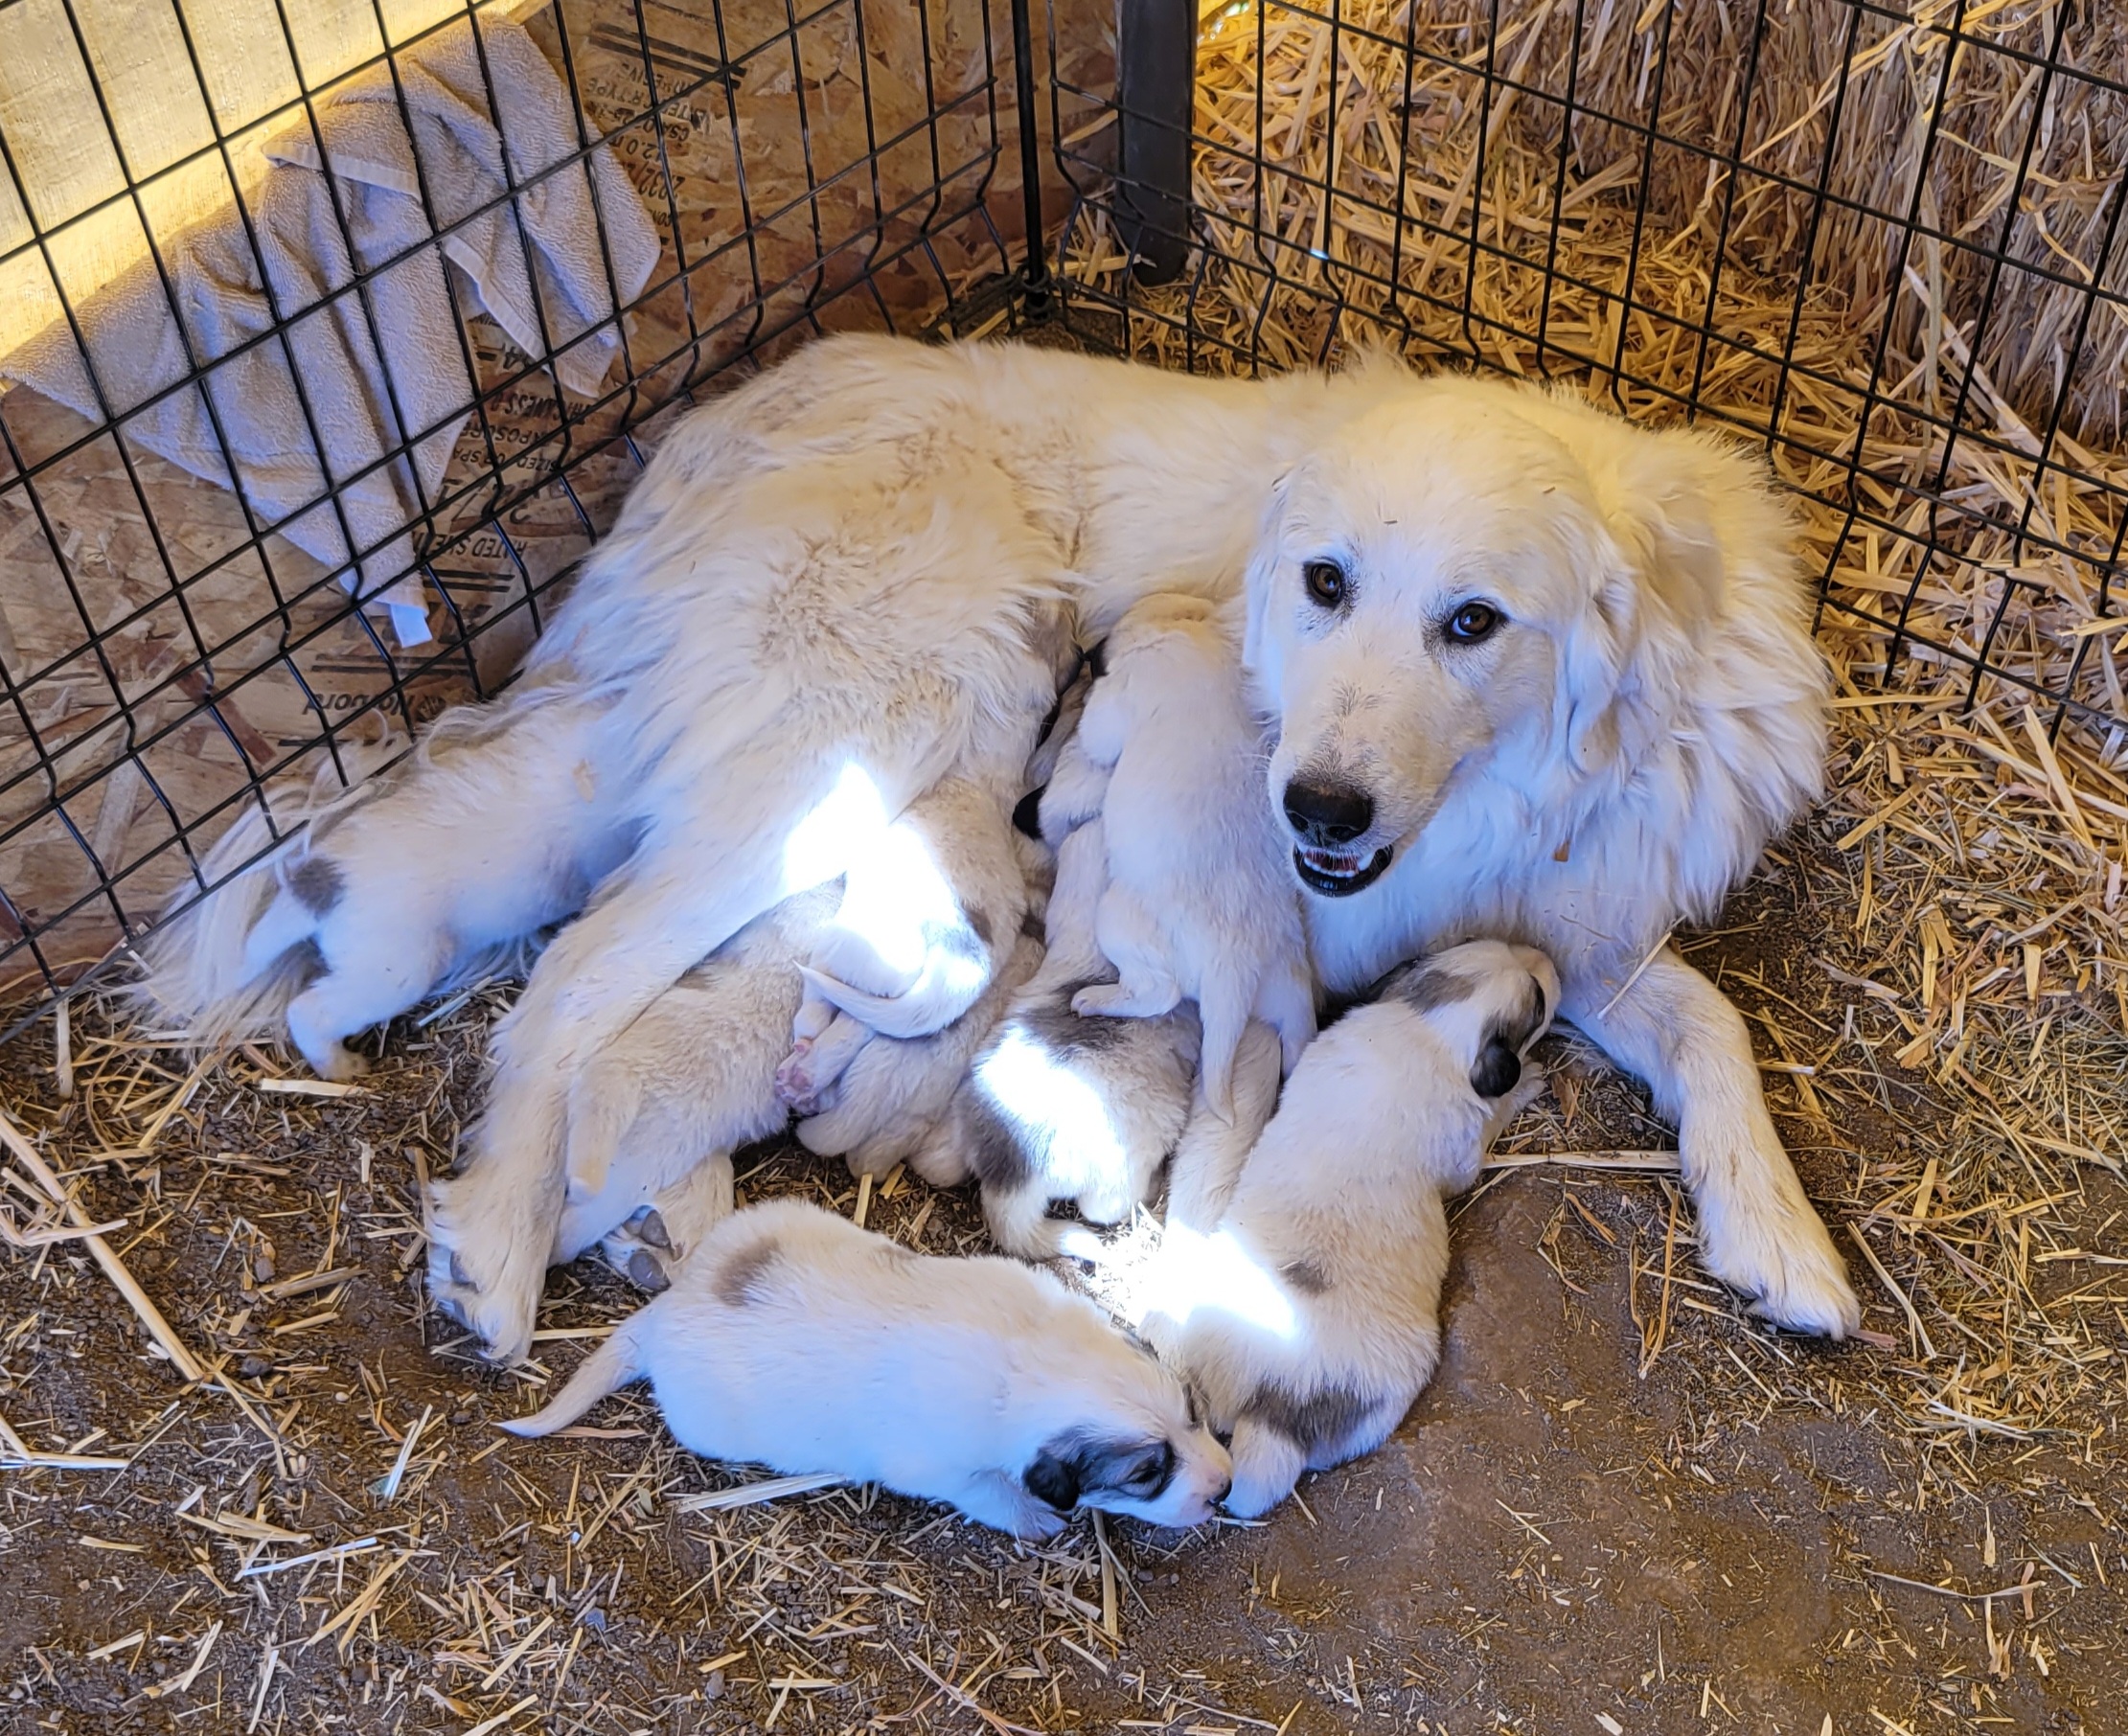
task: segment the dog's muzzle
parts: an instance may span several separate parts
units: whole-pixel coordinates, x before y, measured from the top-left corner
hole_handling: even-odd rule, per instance
[[[1355,847],[1375,821],[1374,802],[1364,789],[1343,781],[1299,776],[1287,783],[1282,803],[1285,817],[1299,842],[1293,854],[1297,875],[1308,888],[1325,896],[1346,896],[1372,884],[1389,866],[1392,853],[1387,847],[1369,853]]]

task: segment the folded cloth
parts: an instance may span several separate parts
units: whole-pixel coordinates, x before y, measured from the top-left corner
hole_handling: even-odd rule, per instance
[[[598,393],[621,346],[614,305],[639,296],[658,258],[659,240],[630,182],[602,146],[567,168],[554,168],[582,147],[568,92],[529,34],[497,11],[482,11],[420,40],[386,65],[353,78],[314,101],[314,116],[265,144],[269,166],[251,203],[192,227],[80,304],[74,314],[88,354],[61,320],[0,360],[0,378],[15,379],[92,419],[124,418],[124,435],[208,481],[240,489],[259,519],[332,568],[361,601],[384,603],[402,647],[430,639],[411,525],[435,495],[476,397],[444,260],[457,266],[482,306],[524,352],[553,357],[561,386],[583,398]],[[198,365],[205,382],[172,391]],[[362,274],[362,287],[321,306]]]

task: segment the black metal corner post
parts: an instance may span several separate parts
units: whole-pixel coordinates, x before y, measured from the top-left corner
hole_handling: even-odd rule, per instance
[[[1118,217],[1122,241],[1134,258],[1137,280],[1149,284],[1170,283],[1181,274],[1189,249],[1190,136],[1192,132],[1197,0],[1117,0]]]
[[[1024,314],[1039,320],[1049,315],[1051,294],[1046,249],[1046,232],[1041,193],[1041,157],[1030,0],[1010,0],[1015,62],[1014,73],[1022,187],[1026,255],[1020,280]]]

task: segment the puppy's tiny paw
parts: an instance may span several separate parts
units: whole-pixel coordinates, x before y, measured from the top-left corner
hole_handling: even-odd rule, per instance
[[[653,1294],[669,1289],[671,1282],[657,1257],[647,1248],[637,1248],[629,1258],[627,1268],[627,1275],[643,1290]]]
[[[661,1214],[655,1206],[647,1206],[637,1213],[629,1221],[639,1238],[651,1247],[665,1252],[673,1252],[674,1245]]]
[[[812,1038],[800,1038],[776,1070],[774,1087],[778,1102],[801,1114],[811,1114],[817,1106],[814,1101],[816,1090],[812,1060],[814,1043]]]
[[[372,1063],[364,1057],[344,1045],[335,1045],[334,1049],[319,1059],[322,1063],[315,1068],[322,1079],[333,1083],[347,1084],[360,1080],[372,1072]]]

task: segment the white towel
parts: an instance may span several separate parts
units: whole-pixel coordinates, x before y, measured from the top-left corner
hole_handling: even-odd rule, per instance
[[[599,392],[621,347],[612,308],[639,296],[658,260],[659,240],[629,181],[605,149],[525,187],[581,147],[569,94],[529,34],[496,11],[444,28],[397,57],[403,114],[389,68],[377,67],[316,99],[317,137],[307,121],[267,142],[269,168],[250,207],[256,255],[237,208],[173,237],[162,249],[183,330],[152,259],[143,262],[76,308],[95,379],[64,320],[0,360],[0,373],[101,422],[103,400],[121,418],[192,371],[185,341],[208,374],[124,423],[126,436],[206,480],[231,487],[217,420],[254,514],[322,562],[337,569],[352,559],[341,522],[366,555],[342,580],[361,601],[384,603],[402,647],[430,639],[410,524],[435,494],[475,397],[442,257],[456,264],[495,322],[529,354],[573,343],[554,364],[562,387],[586,398]],[[505,156],[520,194],[433,243],[423,187],[441,229],[506,194]],[[322,298],[353,282],[357,270],[374,274],[363,288],[320,308]],[[277,308],[286,330],[236,356],[230,352],[274,329]],[[415,436],[414,466],[383,455]]]

